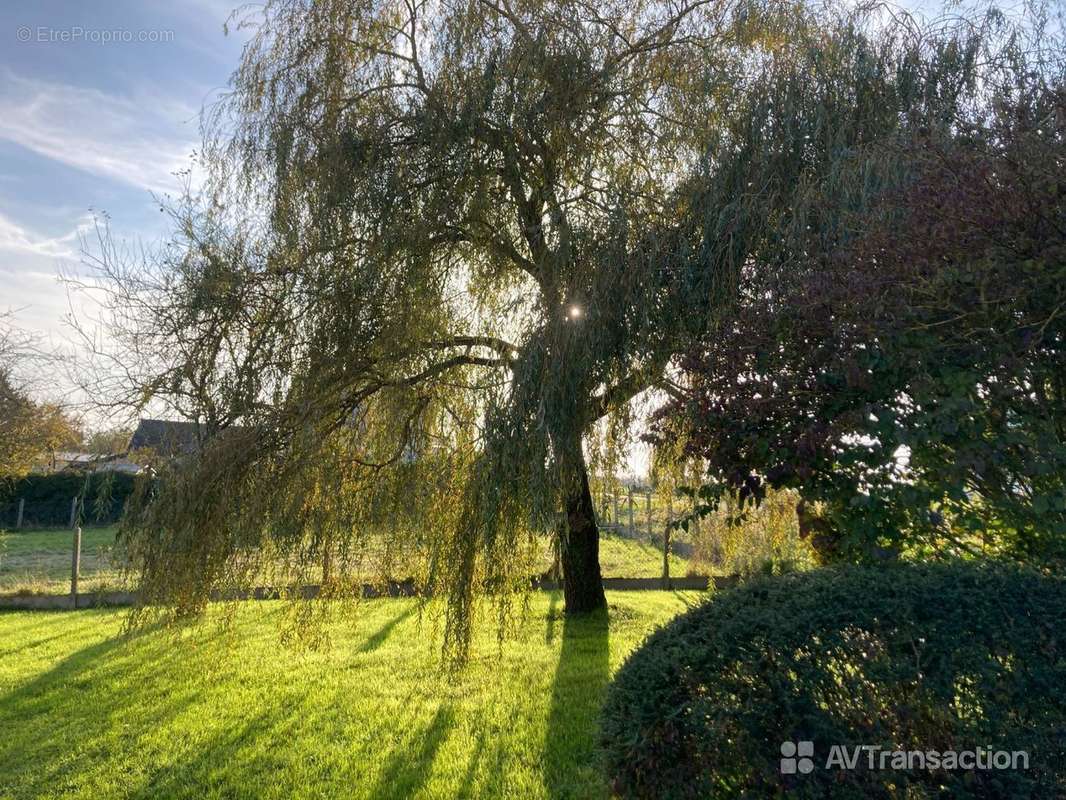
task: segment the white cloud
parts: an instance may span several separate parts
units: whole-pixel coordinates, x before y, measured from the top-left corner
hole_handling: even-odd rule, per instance
[[[92,226],[92,217],[86,214],[69,233],[56,237],[48,237],[33,233],[0,213],[0,252],[26,254],[52,258],[71,259],[78,258],[78,237]]]
[[[48,158],[93,174],[157,192],[174,191],[179,185],[172,173],[189,167],[189,156],[196,146],[196,111],[190,107],[154,98],[121,97],[94,89],[22,78],[8,71],[0,85],[0,138],[17,144]]]
[[[68,232],[58,236],[47,236],[29,229],[0,213],[0,311],[16,311],[19,325],[46,335],[50,339],[62,339],[64,334],[62,320],[70,309],[66,290],[59,280],[60,269],[76,273],[80,254],[80,239],[94,225],[91,216],[85,215],[75,220]]]

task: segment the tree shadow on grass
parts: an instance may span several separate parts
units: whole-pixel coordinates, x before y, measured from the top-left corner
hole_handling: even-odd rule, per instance
[[[369,653],[381,647],[397,626],[415,614],[418,605],[412,601],[407,604],[406,608],[383,624],[378,630],[369,636],[359,649],[360,653]]]
[[[454,724],[454,711],[450,704],[441,704],[427,725],[408,734],[391,751],[383,767],[381,774],[368,796],[375,800],[387,800],[411,797],[428,782],[437,753]]]
[[[596,739],[599,715],[610,675],[608,612],[604,610],[595,613],[563,617],[560,655],[554,678],[542,758],[545,786],[551,798],[582,798],[604,795],[604,787],[597,756]]]
[[[130,637],[81,637],[59,661],[0,697],[0,793],[18,798],[67,793],[104,796],[175,797],[285,795],[293,792],[329,796],[340,789],[374,798],[407,797],[427,791],[446,753],[451,753],[457,711],[451,703],[425,705],[422,690],[407,698],[394,698],[386,687],[383,699],[350,697],[350,683],[325,684],[313,678],[296,684],[286,681],[302,664],[293,664],[250,680],[247,663],[233,656],[233,648],[200,632],[184,642],[164,631],[149,631]],[[559,798],[601,796],[605,788],[595,761],[597,720],[609,675],[607,615],[603,613],[577,618],[556,617],[550,646],[559,656],[551,686],[545,738],[539,747],[545,793]],[[473,729],[467,762],[440,776],[463,797],[495,791],[502,796],[514,790],[508,767],[515,755],[492,729]],[[385,670],[379,658],[415,607],[410,606],[351,644],[353,651],[376,651],[359,662]],[[270,665],[269,647],[258,644],[249,653]],[[329,677],[330,664],[312,659],[307,667]],[[70,628],[70,635],[80,637],[85,632]]]
[[[407,797],[419,791],[434,774],[434,762],[455,721],[451,704],[427,709],[409,698],[380,730],[352,726],[354,713],[343,688],[313,680],[290,683],[284,678],[300,665],[279,668],[276,683],[267,675],[248,683],[247,664],[235,657],[226,632],[199,630],[186,642],[162,630],[102,639],[95,637],[0,697],[0,796],[17,798],[69,793],[143,798],[284,796],[305,790],[309,795],[332,796],[342,789],[378,798]],[[411,606],[353,645],[355,652],[376,649],[415,609]],[[82,631],[70,628],[65,635],[80,636]]]
[[[283,770],[289,745],[301,735],[295,714],[283,714],[275,707],[249,717],[201,741],[189,742],[173,762],[151,769],[142,784],[130,790],[127,796],[136,800],[154,800],[158,798],[195,797],[218,793],[225,797],[259,797],[265,787],[274,787],[279,783],[278,776]]]
[[[152,684],[151,675],[154,666],[167,658],[169,637],[145,633],[121,635],[101,640],[72,652],[49,669],[0,698],[0,773],[4,778],[3,789],[17,796],[44,795],[76,788],[84,768],[107,759],[110,744],[125,735],[122,717],[127,712],[131,696],[135,696],[139,705],[138,727],[161,727],[194,698],[196,691],[192,686],[178,691]],[[54,620],[60,626],[66,620]]]
[[[66,634],[61,633],[51,635],[38,638],[32,641],[20,642],[18,646],[14,647],[4,647],[0,648],[0,658],[13,658],[17,656],[30,653],[35,649],[51,642],[65,638]]]
[[[129,796],[138,800],[212,796],[257,798],[266,795],[281,797],[294,795],[367,797],[376,800],[404,800],[417,794],[431,778],[437,753],[450,731],[455,717],[449,704],[440,706],[425,725],[416,725],[412,719],[404,720],[403,733],[390,749],[384,750],[376,738],[372,743],[352,741],[330,729],[337,723],[306,697],[272,706],[189,747],[183,757],[157,770]],[[380,766],[376,780],[367,787],[367,772]]]
[[[230,651],[229,632],[218,626],[200,626],[186,638],[181,630],[153,624],[133,634],[115,635],[70,651],[50,667],[0,697],[0,796],[20,798],[79,792],[86,795],[144,797],[198,797],[220,789],[228,796],[256,796],[243,790],[270,780],[273,768],[288,755],[270,743],[295,741],[304,698],[291,687],[281,687],[268,697],[256,696],[254,705],[227,709],[226,687],[240,686],[233,676],[242,664]],[[81,629],[67,629],[63,635],[79,636]],[[72,617],[53,622],[60,627]]]

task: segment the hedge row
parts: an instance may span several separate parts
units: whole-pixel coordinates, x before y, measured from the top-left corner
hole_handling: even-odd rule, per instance
[[[67,526],[70,519],[72,498],[79,497],[79,516],[85,524],[110,524],[118,520],[133,489],[136,476],[119,472],[98,472],[89,474],[61,473],[42,475],[30,475],[17,480],[0,482],[0,528],[13,528],[16,524],[20,498],[24,501],[23,528]]]

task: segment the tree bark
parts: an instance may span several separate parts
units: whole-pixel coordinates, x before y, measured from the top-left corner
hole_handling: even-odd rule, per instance
[[[606,604],[599,561],[598,532],[584,457],[579,440],[575,447],[571,446],[569,456],[571,477],[570,488],[566,498],[566,524],[561,545],[565,610],[567,614],[585,613],[605,608]]]

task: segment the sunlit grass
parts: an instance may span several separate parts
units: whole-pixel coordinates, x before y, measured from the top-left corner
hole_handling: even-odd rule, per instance
[[[630,539],[611,535],[601,535],[600,544],[600,555],[601,567],[604,577],[658,577],[662,575],[662,548],[647,541]],[[688,572],[690,565],[689,559],[670,553],[670,574],[674,577],[684,576]]]
[[[420,624],[417,604],[410,600],[365,601],[350,618],[329,624],[333,644],[326,651],[302,652],[278,645],[284,607],[278,603],[241,603],[228,631],[209,623],[181,633],[158,629],[129,638],[121,637],[122,612],[0,613],[0,797],[152,798],[427,797],[604,797],[608,793],[596,765],[596,721],[607,682],[624,657],[651,629],[675,615],[698,596],[663,592],[609,593],[610,617],[564,620],[559,596],[538,594],[516,636],[498,645],[492,622],[480,626],[470,666],[457,677],[440,672],[438,640],[428,619]]]

